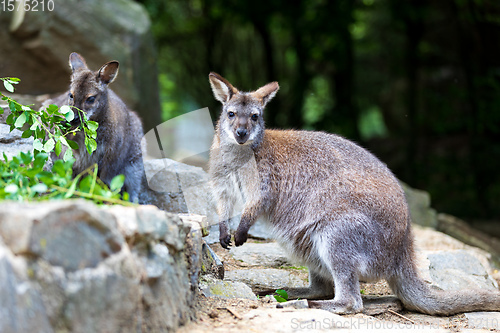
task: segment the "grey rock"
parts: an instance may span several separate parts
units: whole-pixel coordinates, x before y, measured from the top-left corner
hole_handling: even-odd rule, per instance
[[[307,287],[308,286],[308,282],[298,277],[291,272],[290,271],[270,268],[268,269],[259,269],[237,270],[227,271],[225,275],[226,280],[231,281],[237,281],[242,282],[250,286],[254,292],[258,293],[261,292],[265,292],[282,288]]]
[[[472,329],[479,329],[496,330],[500,330],[500,312],[472,312],[470,313],[465,313],[465,317],[467,318],[468,322],[468,327]]]
[[[139,319],[138,309],[141,299],[139,281],[131,280],[117,274],[107,267],[102,266],[95,269],[85,269],[69,274],[65,294],[66,298],[62,321],[68,323],[68,327],[71,331],[80,332],[116,331],[129,332],[135,332]]]
[[[400,181],[401,186],[402,185],[409,207],[412,219],[412,222],[420,225],[430,227],[436,229],[438,225],[437,214],[435,210],[430,207],[431,199],[429,193],[421,190],[411,188],[406,184]]]
[[[253,300],[257,300],[257,298],[250,287],[244,283],[235,281],[222,281],[213,279],[207,282],[200,283],[200,288],[203,295],[207,297],[212,297],[229,298],[227,299],[236,298],[240,298]]]
[[[130,108],[138,111],[147,129],[157,125],[161,120],[153,39],[150,29],[151,24],[147,13],[143,6],[131,0],[112,0],[103,2],[98,0],[81,1],[77,0],[69,0],[56,3],[52,11],[32,11],[4,12],[0,19],[0,72],[8,72],[22,79],[21,83],[16,87],[16,91],[25,94],[60,93],[67,90],[70,78],[70,70],[68,64],[68,57],[71,52],[79,52],[85,57],[90,68],[97,69],[107,61],[116,60],[120,61],[120,73],[111,88],[125,101]]]
[[[122,236],[117,231],[115,217],[104,211],[96,210],[89,204],[75,204],[59,208],[49,213],[34,224],[32,230],[29,248],[31,253],[40,256],[51,264],[57,266],[61,266],[68,272],[87,267],[94,267],[105,258],[121,250],[124,240]]]
[[[194,316],[194,305],[198,289],[198,277],[200,272],[202,239],[199,229],[193,230],[178,217],[153,207],[100,207],[82,200],[72,200],[46,203],[25,204],[11,203],[2,204],[0,218],[0,332],[104,332],[173,331]],[[13,229],[13,222],[25,220],[20,226],[27,231],[16,233],[21,236],[21,241],[3,242],[4,237],[16,235]],[[15,257],[11,251],[10,245],[18,251]]]
[[[476,288],[496,290],[497,285],[494,279],[490,277],[488,273],[480,262],[472,255],[465,250],[457,250],[455,251],[445,251],[434,253],[429,253],[427,256],[430,262],[429,269],[433,284],[444,290],[453,290],[466,289],[474,287]]]
[[[14,156],[18,155],[20,151],[25,152],[33,151],[33,138],[21,138],[22,132],[16,129],[10,132],[10,126],[5,124],[0,124],[0,159],[4,160],[3,153],[10,159]]]
[[[500,239],[493,237],[482,231],[473,228],[466,222],[460,219],[450,215],[442,213],[439,213],[437,217],[439,225],[438,226],[438,230],[447,234],[457,239],[466,244],[480,248],[492,254],[492,258],[498,266],[500,263]]]
[[[242,246],[238,247],[231,247],[230,252],[234,259],[244,262],[250,265],[259,266],[264,266],[276,268],[286,265],[291,265],[283,249],[276,243],[272,242],[273,243],[246,243]]]
[[[207,216],[207,225],[218,224],[218,217],[216,213],[214,201],[212,200],[208,174],[201,168],[188,165],[168,159],[153,159],[144,161],[144,166],[148,187],[147,191],[140,200],[142,203],[154,205],[164,210],[179,213],[188,213]]]
[[[309,306],[307,300],[291,300],[293,301],[281,302],[283,303],[278,303],[276,307],[279,308],[286,308],[301,309],[305,309],[309,308]]]
[[[20,332],[53,332],[43,303],[40,295],[34,287],[32,283],[19,273],[13,266],[13,261],[19,261],[19,259],[15,259],[8,249],[0,242],[0,332]]]

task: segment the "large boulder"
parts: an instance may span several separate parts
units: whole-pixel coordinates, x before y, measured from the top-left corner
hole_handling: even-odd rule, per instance
[[[154,46],[150,28],[151,24],[147,13],[143,6],[133,0],[111,0],[107,1],[91,0],[84,1],[75,0],[45,1],[44,11],[39,4],[38,11],[5,11],[0,16],[0,72],[5,76],[21,77],[22,82],[17,88],[16,92],[36,95],[50,93],[60,93],[66,91],[69,85],[70,73],[68,59],[70,52],[78,52],[84,56],[90,68],[96,70],[107,61],[116,60],[120,61],[120,73],[111,87],[126,103],[129,107],[138,111],[147,130],[160,123],[160,108]],[[53,8],[46,6],[49,2],[53,4]]]
[[[198,288],[202,240],[200,228],[194,228],[191,222],[152,206],[128,207],[99,207],[83,200],[72,200],[43,203],[24,203],[3,202],[0,211],[0,332],[135,332],[139,331],[170,332],[196,315],[193,308]]]

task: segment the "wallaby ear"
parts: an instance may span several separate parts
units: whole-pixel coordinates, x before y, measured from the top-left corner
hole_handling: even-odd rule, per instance
[[[97,79],[100,81],[104,84],[109,84],[114,81],[114,80],[118,74],[119,65],[119,61],[110,61],[102,66],[99,70],[98,72]]]
[[[231,97],[239,92],[236,88],[231,85],[227,80],[215,72],[211,72],[209,75],[209,81],[215,98],[223,104],[225,104]]]
[[[276,94],[279,89],[278,81],[277,83],[276,81],[267,84],[259,89],[252,93],[252,95],[260,101],[263,106],[265,106]]]
[[[70,54],[69,61],[70,68],[71,68],[73,72],[80,69],[87,69],[87,65],[83,57],[77,53],[75,52],[74,52]]]

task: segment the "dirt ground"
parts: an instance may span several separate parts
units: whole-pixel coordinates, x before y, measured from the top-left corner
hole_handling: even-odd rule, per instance
[[[247,316],[255,310],[269,311],[270,314],[284,309],[276,309],[277,303],[263,296],[257,300],[235,299],[226,299],[215,297],[208,298],[200,294],[197,303],[197,319],[179,329],[179,333],[214,332],[262,332],[264,328],[255,326],[252,318]],[[458,332],[468,328],[466,318],[463,314],[447,317],[435,317],[404,311],[398,312],[386,312],[379,315],[373,316],[374,320],[382,322],[386,321],[406,325],[432,325],[430,327],[437,330],[441,329]],[[231,255],[218,244],[212,244],[212,248],[223,262],[226,271],[237,269],[252,269],[259,268],[233,259]],[[391,295],[392,293],[388,285],[384,280],[376,283],[360,283],[365,295]],[[295,274],[307,279],[307,270],[290,269]],[[367,316],[358,314],[341,316],[345,318],[366,318]],[[268,332],[275,332],[272,328],[264,330]]]

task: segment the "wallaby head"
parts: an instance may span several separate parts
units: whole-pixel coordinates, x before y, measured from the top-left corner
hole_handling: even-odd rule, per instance
[[[223,104],[222,113],[219,122],[219,127],[221,139],[228,143],[241,145],[254,144],[258,144],[262,139],[264,132],[264,125],[263,112],[266,105],[277,93],[279,86],[277,82],[272,82],[267,84],[255,91],[251,92],[241,92],[228,81],[217,73],[211,72],[209,75],[209,79],[213,93],[216,99]]]
[[[69,60],[69,64],[72,70],[70,90],[68,96],[68,105],[73,106],[85,112],[89,119],[94,120],[99,117],[99,114],[107,109],[108,99],[107,86],[117,77],[119,64],[117,61],[111,61],[103,65],[98,71],[94,72],[89,69],[83,57],[76,53],[71,53]],[[80,121],[79,114],[75,112],[75,117],[71,124],[77,125]]]

